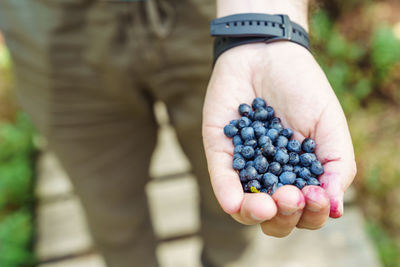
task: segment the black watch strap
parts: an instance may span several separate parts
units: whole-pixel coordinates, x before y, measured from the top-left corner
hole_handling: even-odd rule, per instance
[[[286,40],[296,43],[310,50],[310,45],[307,32],[298,24],[290,21],[289,17],[286,15],[275,15],[252,13],[246,13],[244,14],[237,14],[224,17],[213,20],[210,25],[210,31],[211,35],[216,37],[214,43],[214,63],[222,53],[229,49],[240,45],[258,42],[270,43],[270,42]]]

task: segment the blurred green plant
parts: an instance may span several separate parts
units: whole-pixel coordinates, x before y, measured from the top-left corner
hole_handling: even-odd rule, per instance
[[[30,209],[22,208],[14,212],[0,220],[0,266],[5,267],[13,267],[34,266],[35,262],[35,259],[29,247],[32,242],[33,225],[32,216],[32,212]]]
[[[386,25],[382,25],[374,32],[372,37],[371,44],[371,61],[376,71],[378,82],[384,80],[387,76],[396,63],[400,62],[400,41],[395,35],[391,27]]]
[[[337,25],[325,10],[319,10],[312,16],[311,23],[311,36],[316,58],[320,64],[339,99],[346,114],[350,114],[359,108],[367,99],[375,94],[384,92],[386,86],[382,86],[385,84],[394,84],[390,80],[399,79],[393,72],[397,73],[394,68],[400,64],[400,40],[397,39],[391,27],[384,24],[376,26],[372,33],[372,36],[367,36],[367,40],[349,41],[338,29]],[[391,98],[398,99],[398,90],[392,89],[384,93]]]
[[[400,110],[398,106],[400,102],[400,41],[389,24],[373,25],[363,24],[361,28],[367,30],[349,38],[338,29],[348,29],[347,23],[351,23],[355,20],[341,20],[345,17],[352,18],[358,16],[356,21],[363,23],[370,21],[367,15],[368,6],[372,1],[360,2],[358,10],[351,8],[339,9],[339,3],[347,4],[345,0],[326,1],[330,5],[336,5],[337,12],[325,9],[321,9],[314,13],[311,19],[311,42],[314,53],[339,99],[348,119],[356,155],[358,170],[356,185],[359,203],[369,221],[368,230],[372,237],[385,267],[399,267],[400,243],[400,176],[400,141],[399,137],[400,127]],[[349,12],[346,17],[342,12]]]
[[[347,41],[345,37],[340,33],[332,19],[325,10],[319,10],[312,16],[311,23],[312,42],[314,50],[318,51],[315,55],[339,99],[346,113],[350,113],[359,108],[361,102],[369,96],[372,91],[372,83],[369,73],[360,67],[362,60],[366,55],[366,49],[361,45],[357,43]]]
[[[34,234],[33,219],[33,214],[34,200],[33,193],[34,171],[34,160],[35,148],[33,144],[34,129],[30,120],[26,114],[17,111],[13,104],[13,100],[9,92],[12,82],[11,63],[8,51],[3,44],[0,43],[0,142],[0,267],[28,267],[35,266],[35,257],[33,251],[33,238]]]
[[[378,253],[383,264],[387,267],[400,267],[400,247],[393,241],[382,227],[372,221],[370,221],[366,224],[366,228],[378,250]]]
[[[4,45],[0,43],[0,68],[4,68],[8,67],[11,63],[10,55],[8,50],[7,49]]]
[[[33,208],[33,196],[34,158],[35,148],[33,144],[33,140],[34,130],[27,116],[23,113],[19,113],[15,122],[11,123],[4,123],[0,124],[0,266],[9,267],[34,266],[34,256],[31,245],[34,233],[32,224]]]

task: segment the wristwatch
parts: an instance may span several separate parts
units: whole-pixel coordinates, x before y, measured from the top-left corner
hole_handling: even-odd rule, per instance
[[[229,49],[240,45],[259,42],[268,43],[285,40],[296,43],[310,50],[310,44],[308,35],[304,28],[296,23],[291,21],[287,15],[279,14],[275,15],[254,13],[242,13],[214,19],[210,24],[210,34],[215,37],[214,44],[214,64],[219,56],[224,52]]]

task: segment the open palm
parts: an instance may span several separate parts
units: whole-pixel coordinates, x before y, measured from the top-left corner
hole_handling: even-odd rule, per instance
[[[222,209],[238,221],[245,224],[260,224],[264,233],[279,237],[288,235],[294,227],[313,229],[320,228],[329,216],[335,218],[340,217],[343,212],[343,194],[354,178],[356,170],[352,144],[345,117],[337,99],[324,74],[309,51],[288,41],[270,44],[254,44],[238,47],[225,52],[217,61],[209,84],[203,111],[203,137],[212,186]],[[306,136],[315,139],[317,145],[315,153],[324,166],[325,172],[319,179],[322,187],[307,186],[301,190],[289,185],[279,188],[272,197],[266,194],[254,194],[244,193],[237,173],[232,169],[233,146],[231,140],[223,135],[223,128],[230,120],[240,118],[236,108],[242,103],[250,104],[255,97],[263,97],[275,110],[276,116],[281,118],[283,126],[292,128],[294,132],[293,137],[301,142]]]

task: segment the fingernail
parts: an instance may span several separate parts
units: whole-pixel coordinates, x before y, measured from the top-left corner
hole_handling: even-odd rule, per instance
[[[313,201],[308,201],[306,207],[307,210],[314,212],[318,212],[322,210],[322,207],[320,205]]]
[[[330,217],[334,218],[338,218],[342,216],[343,212],[343,203],[344,202],[333,199],[332,201],[331,199],[330,216]]]
[[[288,216],[295,214],[299,209],[299,207],[284,203],[280,202],[282,203],[279,203],[279,212],[281,215]]]
[[[258,217],[255,215],[251,213],[250,212],[250,216],[253,220],[258,221],[263,221],[263,219]]]
[[[290,211],[286,211],[280,210],[279,212],[281,215],[288,216],[294,215],[297,211],[298,210]]]
[[[325,205],[327,205],[329,200],[328,199],[325,194],[322,188],[318,187],[310,187],[306,189],[305,188],[304,194],[305,192],[306,203],[307,201],[306,209],[309,210],[313,212],[318,212],[322,210],[325,202]]]

